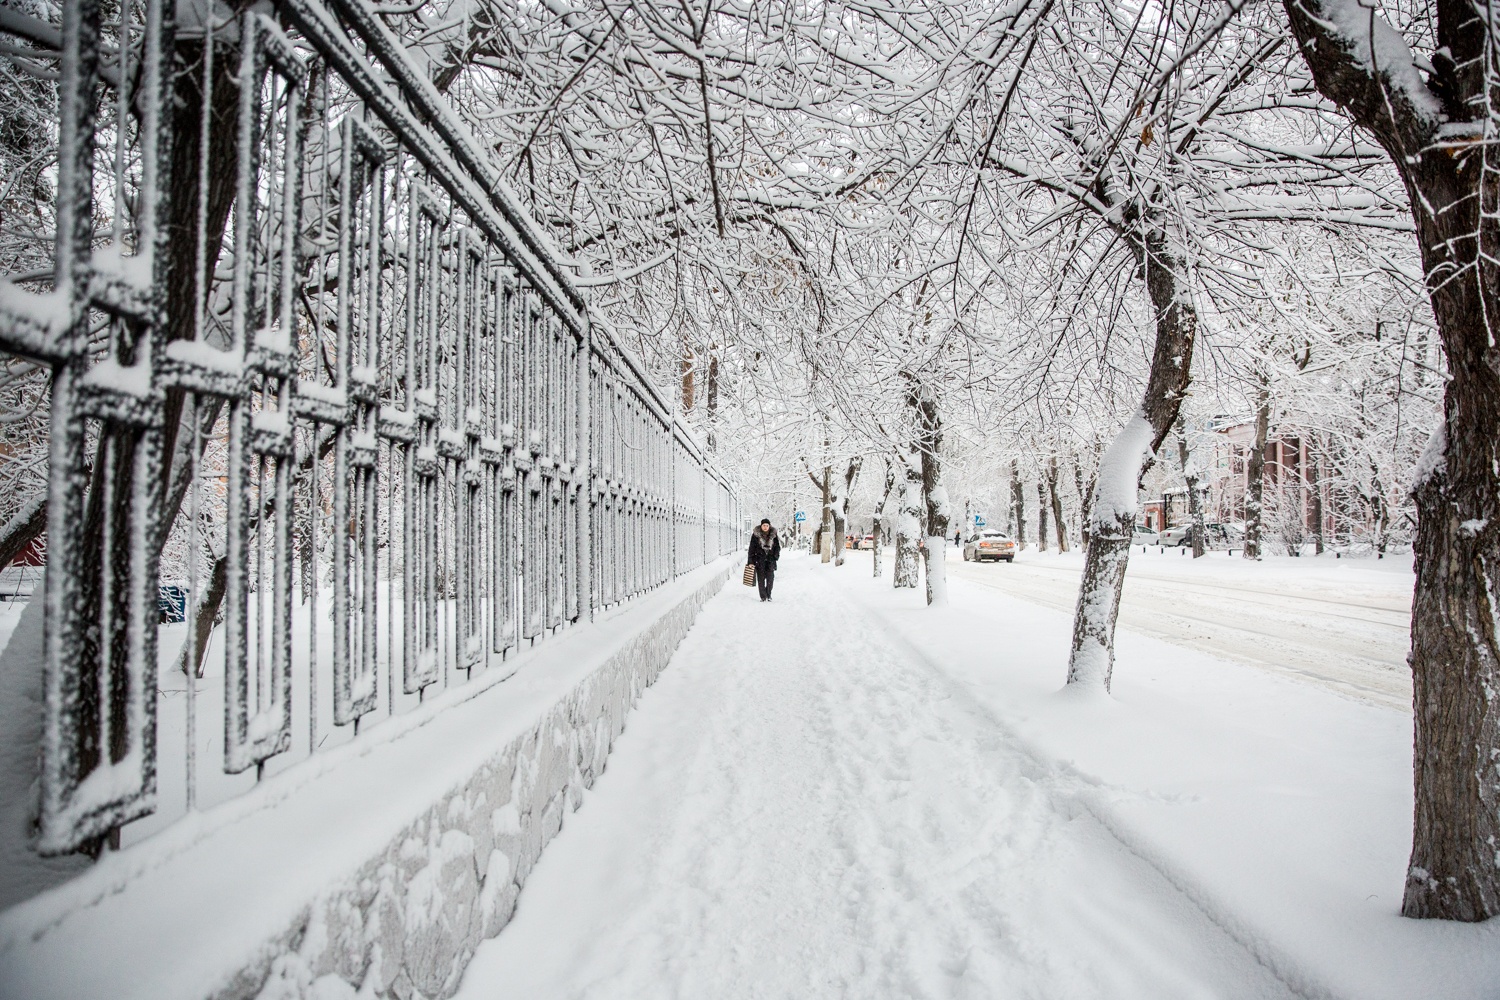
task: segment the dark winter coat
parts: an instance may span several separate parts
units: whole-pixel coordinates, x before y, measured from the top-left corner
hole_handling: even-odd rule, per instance
[[[755,565],[758,570],[774,572],[781,548],[778,534],[773,527],[767,536],[758,526],[752,532],[747,555],[748,562]]]

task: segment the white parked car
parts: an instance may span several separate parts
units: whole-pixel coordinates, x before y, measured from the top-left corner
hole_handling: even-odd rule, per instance
[[[1157,538],[1157,544],[1170,547],[1177,546],[1186,546],[1191,544],[1191,523],[1170,527],[1158,533]]]
[[[1233,524],[1208,522],[1204,524],[1205,536],[1205,549],[1218,550],[1237,548],[1243,545],[1244,530]],[[1160,533],[1158,544],[1165,546],[1176,546],[1187,547],[1192,545],[1192,525],[1188,524],[1172,527]]]
[[[1013,562],[1017,548],[1016,543],[1012,538],[998,531],[981,531],[972,536],[964,546],[963,557],[965,561],[1003,560],[1007,562]]]

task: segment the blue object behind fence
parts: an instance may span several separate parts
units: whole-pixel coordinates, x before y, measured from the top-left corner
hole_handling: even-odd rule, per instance
[[[161,585],[158,591],[158,610],[160,623],[181,623],[186,621],[186,609],[187,591],[185,587],[173,585]]]

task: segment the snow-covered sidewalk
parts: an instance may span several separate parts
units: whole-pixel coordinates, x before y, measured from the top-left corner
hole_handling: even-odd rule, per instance
[[[891,612],[921,600],[911,591],[893,595],[851,565],[836,572],[794,555],[785,560],[774,603],[761,605],[750,588],[732,587],[709,604],[660,681],[643,696],[602,776],[532,872],[512,925],[481,949],[464,978],[463,1000],[499,998],[972,997],[1090,998],[1273,997],[1297,993],[1137,851],[1127,847],[1079,798],[1095,784],[1074,769],[1048,764],[977,696],[904,642]],[[1026,655],[1025,644],[955,610],[931,620],[958,641],[991,656]],[[1010,601],[1034,618],[1052,613]],[[1056,688],[1061,665],[1045,664]]]

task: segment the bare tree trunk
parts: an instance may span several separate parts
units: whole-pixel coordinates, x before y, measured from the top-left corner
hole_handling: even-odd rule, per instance
[[[1206,528],[1201,485],[1201,474],[1191,453],[1187,440],[1185,427],[1180,417],[1176,425],[1178,436],[1179,457],[1187,487],[1190,519],[1192,527],[1192,554],[1195,559],[1204,556],[1206,549]]]
[[[1013,459],[1011,463],[1011,513],[1015,537],[1019,551],[1026,547],[1024,491],[1019,473],[1018,462]]]
[[[1094,467],[1086,483],[1081,462],[1082,458],[1076,454],[1073,469],[1076,489],[1080,504],[1079,526],[1082,545],[1086,548],[1090,541],[1090,531],[1092,504],[1097,475],[1097,453],[1090,452],[1095,456]]]
[[[682,351],[680,363],[681,401],[682,408],[685,413],[691,412],[695,404],[695,384],[696,358],[689,344],[685,340],[682,345]]]
[[[831,560],[832,542],[832,471],[830,466],[824,465],[820,484],[821,492],[821,518],[818,533],[818,543],[821,562],[826,563]]]
[[[831,466],[824,465],[821,478],[808,471],[808,477],[815,487],[820,490],[822,511],[819,527],[814,532],[814,548],[820,555],[823,562],[830,561],[832,521]],[[825,547],[825,538],[828,543]]]
[[[1059,553],[1068,552],[1067,528],[1065,523],[1062,503],[1057,489],[1058,479],[1058,462],[1055,454],[1049,457],[1047,468],[1047,487],[1050,498],[1056,540]]]
[[[214,626],[223,620],[222,603],[227,593],[227,554],[215,553],[208,575],[207,586],[192,608],[187,611],[191,629],[179,655],[177,665],[182,672],[202,676],[204,669],[204,660]],[[314,464],[327,458],[337,443],[337,432],[328,427],[321,438],[315,441],[315,450],[298,455],[293,482],[294,493],[301,493],[304,478],[309,474]],[[255,533],[273,499],[267,497],[261,505],[250,510],[245,530]],[[200,408],[199,417],[204,429],[203,438],[216,420],[218,406]]]
[[[1038,531],[1037,529],[1038,550],[1044,552],[1048,550],[1048,519],[1049,505],[1047,500],[1046,491],[1045,476],[1037,480],[1037,495],[1038,499],[1037,518]]]
[[[1495,863],[1500,827],[1500,657],[1496,601],[1500,591],[1500,408],[1500,342],[1493,317],[1500,315],[1500,181],[1492,138],[1500,117],[1500,94],[1494,86],[1495,26],[1479,18],[1491,6],[1442,0],[1435,6],[1437,50],[1432,54],[1432,72],[1425,84],[1400,45],[1380,45],[1381,65],[1371,58],[1368,37],[1380,16],[1374,9],[1345,26],[1326,0],[1283,0],[1290,24],[1319,91],[1342,106],[1383,145],[1407,187],[1430,297],[1448,365],[1443,417],[1420,463],[1414,491],[1418,516],[1411,655],[1414,702],[1414,832],[1402,911],[1407,916],[1479,921],[1500,915],[1500,866]]]
[[[1114,661],[1114,633],[1136,515],[1139,482],[1175,421],[1189,382],[1198,319],[1184,280],[1185,268],[1172,254],[1158,220],[1147,217],[1145,232],[1126,230],[1142,266],[1155,314],[1156,337],[1151,367],[1141,409],[1122,429],[1100,462],[1093,504],[1091,532],[1075,615],[1067,683],[1086,683],[1109,689]],[[1134,212],[1126,211],[1127,224],[1140,222]]]
[[[949,501],[941,477],[941,456],[943,432],[936,391],[930,385],[923,385],[909,392],[909,400],[917,411],[920,439],[921,487],[925,510],[925,538],[924,553],[927,605],[946,605],[948,601],[946,585],[946,554],[947,532],[951,516]]]
[[[1321,440],[1315,436],[1311,452],[1304,460],[1307,473],[1307,481],[1309,490],[1313,539],[1316,555],[1323,555],[1325,550],[1324,535],[1324,519],[1325,515],[1322,496],[1322,479],[1319,465],[1322,459]]]
[[[909,450],[903,458],[903,479],[896,533],[896,559],[892,585],[896,588],[913,588],[917,586],[918,572],[917,539],[920,532],[921,496],[920,458]]]
[[[709,451],[716,451],[716,424],[718,412],[719,380],[719,361],[717,347],[711,345],[706,380],[706,407],[707,413],[706,444]]]
[[[878,579],[882,574],[882,560],[885,507],[896,484],[896,472],[894,464],[888,459],[886,463],[884,488],[879,502],[876,507],[873,519],[873,576]]]
[[[1257,394],[1258,408],[1256,413],[1254,437],[1247,460],[1247,483],[1245,501],[1245,533],[1243,557],[1250,560],[1260,560],[1263,554],[1264,510],[1264,456],[1269,432],[1270,400],[1268,388],[1263,384]]]
[[[834,526],[833,545],[832,544],[834,566],[840,566],[844,563],[843,555],[846,531],[848,498],[862,465],[862,457],[857,456],[850,461],[844,475],[842,491],[835,497],[831,508]]]
[[[1382,485],[1376,477],[1373,481],[1374,491],[1372,503],[1376,527],[1376,540],[1375,544],[1377,559],[1383,559],[1388,546],[1390,526],[1390,520],[1389,511]]]

